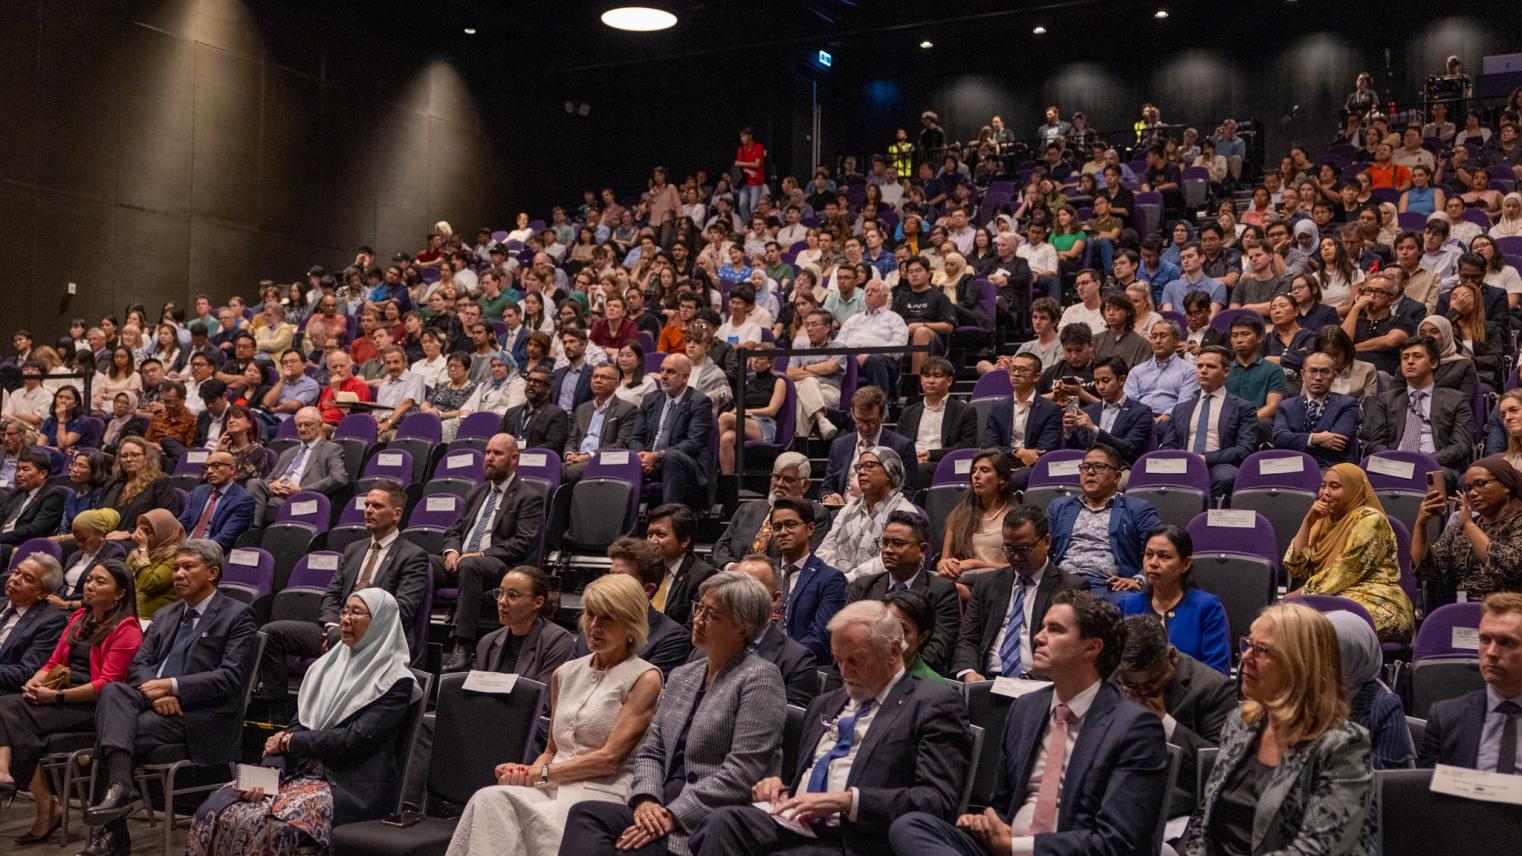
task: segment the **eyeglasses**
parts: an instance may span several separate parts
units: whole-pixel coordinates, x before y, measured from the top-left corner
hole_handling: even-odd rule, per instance
[[[514,589],[493,588],[486,593],[489,598],[496,601],[507,601],[520,599],[526,595]]]
[[[371,613],[367,610],[358,608],[346,607],[340,611],[340,618],[363,619],[367,619],[371,617]]]
[[[1271,658],[1276,653],[1274,648],[1264,643],[1258,642],[1254,642],[1248,637],[1244,636],[1239,639],[1239,652],[1244,659],[1251,653],[1256,658]]]
[[[854,468],[855,471],[859,473],[872,471],[870,470],[883,467],[880,462],[872,461],[860,461]]]
[[[1325,368],[1317,368],[1307,367],[1302,369],[1302,374],[1311,375],[1331,375],[1336,373],[1333,369]]]
[[[1034,543],[1026,545],[1011,545],[1007,544],[1001,545],[1001,551],[1008,557],[1012,559],[1019,558],[1024,558],[1030,555],[1033,550],[1040,544],[1040,540]]]
[[[230,468],[235,466],[234,462],[220,461],[208,461],[204,466],[208,468],[215,467],[226,467]]]
[[[1472,479],[1467,481],[1466,489],[1470,491],[1482,490],[1492,484],[1496,483],[1497,479],[1485,479]]]
[[[791,531],[800,528],[805,524],[800,520],[784,520],[772,523],[772,529],[782,531]]]
[[[1078,468],[1080,472],[1087,474],[1097,474],[1102,472],[1107,469],[1119,470],[1119,468],[1107,463],[1099,462],[1085,462],[1080,464]]]
[[[698,600],[691,601],[690,614],[693,623],[706,622],[720,617],[721,614],[719,610],[709,607]]]
[[[882,548],[887,549],[902,550],[914,544],[915,542],[903,539],[897,539],[883,538],[880,542]]]

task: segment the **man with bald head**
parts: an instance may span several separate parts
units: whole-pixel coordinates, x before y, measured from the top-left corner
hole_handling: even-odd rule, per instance
[[[286,498],[300,491],[313,491],[331,495],[350,482],[341,446],[324,437],[322,411],[315,407],[303,407],[294,417],[299,443],[282,452],[267,479],[250,479],[246,486],[255,503],[252,526],[268,527]],[[335,356],[346,356],[334,351]]]
[[[233,454],[225,451],[217,451],[210,454],[205,464],[205,482],[192,491],[180,514],[179,521],[189,538],[205,538],[216,542],[224,551],[230,551],[238,537],[251,526],[255,511],[255,499],[234,480],[236,464]]]
[[[630,449],[637,453],[645,478],[659,481],[662,485],[662,503],[683,503],[693,493],[706,486],[713,477],[715,462],[711,432],[713,416],[710,400],[700,391],[687,385],[693,366],[684,354],[670,354],[661,365],[660,389],[647,395],[640,405]]]
[[[370,387],[366,382],[354,376],[354,361],[348,353],[336,349],[327,355],[327,366],[329,374],[329,384],[320,392],[317,404],[322,419],[331,429],[336,427],[348,411],[340,397],[352,394],[354,400],[367,402],[372,399]]]
[[[498,581],[509,568],[525,563],[537,565],[545,511],[543,494],[515,476],[520,451],[516,437],[500,432],[488,441],[485,452],[485,480],[467,496],[461,516],[445,534],[443,556],[445,572],[458,578],[458,592],[452,646],[443,664],[443,671],[469,670],[476,646],[483,594]]]

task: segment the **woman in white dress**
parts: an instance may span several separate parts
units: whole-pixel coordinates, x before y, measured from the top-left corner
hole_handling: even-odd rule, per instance
[[[505,763],[496,768],[499,785],[479,790],[466,806],[448,848],[448,856],[467,856],[510,851],[527,856],[553,856],[558,852],[568,812],[577,803],[587,801],[627,802],[633,779],[633,753],[643,737],[655,711],[662,686],[660,671],[635,654],[646,644],[648,600],[642,587],[630,576],[611,573],[592,582],[583,593],[581,627],[591,654],[562,664],[551,679],[551,728],[546,750],[530,764]]]

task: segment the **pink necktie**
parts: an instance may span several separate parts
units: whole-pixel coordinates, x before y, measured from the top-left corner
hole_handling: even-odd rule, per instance
[[[1070,708],[1063,704],[1059,704],[1054,708],[1046,742],[1046,757],[1042,780],[1035,805],[1030,830],[1032,835],[1056,831],[1057,808],[1063,775],[1069,729],[1073,718]]]

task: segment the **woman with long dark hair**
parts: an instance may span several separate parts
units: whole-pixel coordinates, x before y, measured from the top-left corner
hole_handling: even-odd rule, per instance
[[[948,515],[937,571],[943,577],[956,581],[964,588],[971,585],[972,579],[978,574],[1007,565],[1002,548],[1002,521],[1006,513],[1016,506],[1015,492],[1010,483],[1012,470],[1005,454],[996,448],[980,451],[971,461],[968,473],[969,487]]]
[[[80,394],[73,386],[64,386],[55,393],[50,414],[39,429],[38,444],[45,447],[56,449],[62,452],[69,452],[80,439],[87,427],[86,416],[82,408]]]
[[[621,347],[615,360],[619,373],[619,381],[614,395],[638,408],[645,396],[656,388],[655,376],[647,374],[645,367],[645,354],[643,346],[638,342],[630,342]]]

